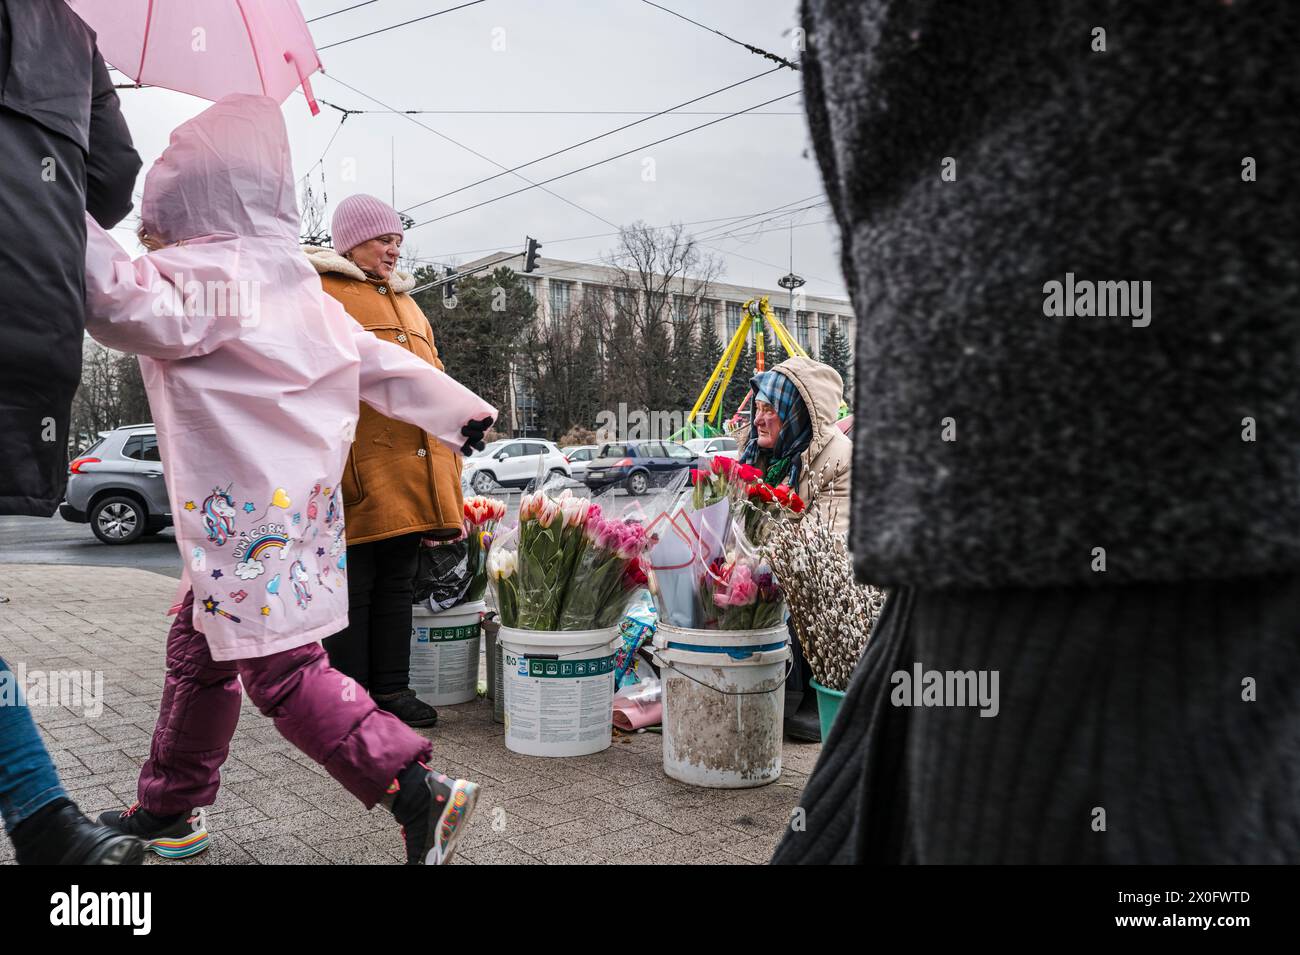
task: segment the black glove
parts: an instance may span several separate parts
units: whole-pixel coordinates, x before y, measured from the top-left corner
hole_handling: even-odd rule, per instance
[[[461,428],[461,433],[468,438],[460,450],[467,457],[475,450],[483,450],[485,446],[484,437],[486,431],[493,426],[494,421],[493,417],[485,417],[478,420],[469,422]]]

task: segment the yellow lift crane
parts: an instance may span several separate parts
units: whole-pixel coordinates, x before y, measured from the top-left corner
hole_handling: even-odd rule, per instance
[[[735,372],[740,356],[751,333],[753,334],[756,373],[765,370],[766,328],[771,328],[781,346],[788,355],[808,357],[806,350],[799,344],[772,311],[767,295],[743,303],[741,324],[729,341],[689,415],[687,427],[673,438],[679,440],[685,437],[712,437],[723,433],[721,417],[723,399]],[[745,409],[749,399],[748,391],[736,413],[737,417]]]

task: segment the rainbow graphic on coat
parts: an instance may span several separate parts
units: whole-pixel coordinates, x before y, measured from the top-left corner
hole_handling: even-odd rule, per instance
[[[277,548],[282,549],[288,545],[288,538],[280,534],[265,534],[252,541],[246,552],[247,559],[260,559],[268,550]]]
[[[278,551],[280,559],[285,558],[285,549],[289,546],[290,540],[283,525],[278,523],[263,523],[250,532],[243,532],[233,550],[233,558],[237,562],[234,573],[240,580],[250,580],[262,575],[266,570],[263,560],[269,557],[272,550]]]

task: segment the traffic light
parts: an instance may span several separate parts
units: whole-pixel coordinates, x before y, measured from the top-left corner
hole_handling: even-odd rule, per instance
[[[455,284],[454,279],[458,273],[450,267],[446,267],[444,271],[443,297],[445,302],[455,298]]]
[[[538,251],[541,247],[541,243],[531,237],[526,237],[526,246],[524,272],[529,273],[533,272],[536,268]]]

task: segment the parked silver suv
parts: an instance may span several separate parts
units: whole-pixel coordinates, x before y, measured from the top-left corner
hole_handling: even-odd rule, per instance
[[[58,511],[66,521],[88,524],[98,539],[107,544],[133,543],[143,535],[155,533],[173,524],[154,424],[122,426],[104,434],[70,463],[66,497]]]

